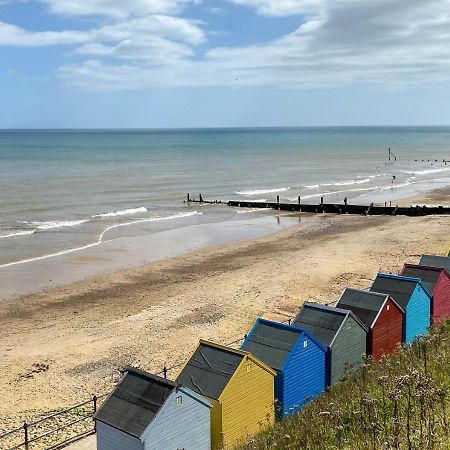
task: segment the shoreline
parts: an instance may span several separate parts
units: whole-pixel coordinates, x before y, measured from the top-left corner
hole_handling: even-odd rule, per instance
[[[0,302],[0,328],[7,330],[0,343],[0,354],[4,363],[4,370],[0,375],[0,389],[9,401],[0,406],[0,428],[8,429],[23,421],[111,389],[118,375],[118,368],[130,364],[153,372],[184,359],[191,351],[200,337],[224,343],[244,335],[259,315],[283,321],[286,315],[294,315],[298,307],[306,300],[325,303],[336,300],[345,286],[367,288],[378,270],[397,272],[403,262],[415,262],[421,252],[442,253],[447,246],[447,217],[431,216],[422,218],[339,216],[325,215],[285,230],[278,234],[254,240],[209,248],[131,269],[99,276],[24,297]],[[176,377],[176,372],[169,372],[169,377]]]
[[[69,250],[17,263],[11,263],[0,267],[0,301],[17,298],[102,275],[106,275],[187,254],[191,252],[223,245],[247,241],[275,234],[301,221],[315,220],[308,214],[300,215],[271,211],[262,216],[191,225],[132,237],[122,237]]]
[[[236,211],[233,219],[186,225],[182,227],[158,231],[144,235],[126,236],[98,242],[27,260],[0,265],[0,302],[46,291],[62,286],[92,278],[143,266],[205,249],[213,249],[222,245],[244,242],[271,236],[295,225],[296,221],[318,220],[318,216],[307,213],[298,213],[280,212],[273,210],[261,210],[253,211],[260,214],[252,217],[236,219],[237,215],[242,214],[245,210]],[[445,187],[425,192],[422,196],[408,197],[401,196],[392,202],[401,206],[407,206],[432,202],[450,206],[450,187]]]

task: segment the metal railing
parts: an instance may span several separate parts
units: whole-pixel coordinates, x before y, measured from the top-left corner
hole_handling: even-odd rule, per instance
[[[28,450],[42,449],[53,450],[59,449],[88,435],[95,433],[95,425],[93,418],[101,400],[105,398],[108,394],[103,394],[98,396],[94,395],[91,399],[79,403],[70,407],[46,416],[32,422],[26,422],[21,426],[0,435],[0,449],[9,450],[23,449]]]

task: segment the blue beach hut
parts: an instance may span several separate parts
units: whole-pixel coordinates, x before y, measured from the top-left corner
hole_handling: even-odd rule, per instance
[[[314,337],[304,329],[259,318],[256,322],[240,348],[252,354],[276,371],[275,386],[276,411],[278,418],[288,416],[298,411],[309,401],[321,394],[325,388],[326,348]]]
[[[403,333],[403,342],[408,344],[418,337],[427,334],[430,324],[431,302],[431,295],[423,285],[419,278],[415,278],[388,274],[378,273],[376,278],[369,291],[383,293],[391,296],[398,305],[405,311]]]

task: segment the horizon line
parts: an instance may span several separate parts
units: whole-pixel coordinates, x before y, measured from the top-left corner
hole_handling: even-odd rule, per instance
[[[284,126],[269,125],[265,126],[200,126],[196,127],[192,126],[180,127],[75,127],[37,128],[32,127],[22,128],[0,128],[0,132],[33,131],[123,131],[195,131],[208,130],[212,131],[219,130],[290,130],[313,129],[324,129],[375,128],[450,128],[450,124],[435,124],[431,125],[407,124],[388,125],[378,124],[376,125],[306,125]]]

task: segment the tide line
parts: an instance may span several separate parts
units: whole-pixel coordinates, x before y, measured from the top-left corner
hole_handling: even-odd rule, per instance
[[[97,241],[93,243],[78,247],[64,250],[50,254],[18,261],[7,263],[0,265],[0,269],[42,260],[64,255],[95,247],[106,241],[103,241],[104,235],[109,231],[116,228],[147,222],[151,222],[175,219],[189,217],[195,215],[202,215],[203,213],[195,211],[188,213],[181,213],[166,217],[157,217],[145,219],[141,219],[129,222],[116,224],[110,226],[106,228],[101,232]]]

